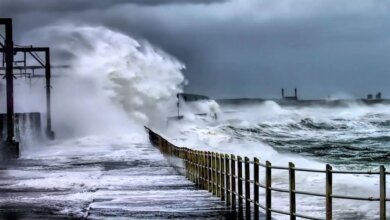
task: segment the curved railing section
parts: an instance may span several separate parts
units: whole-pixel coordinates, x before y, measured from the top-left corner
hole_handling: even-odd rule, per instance
[[[340,171],[332,170],[332,166],[326,165],[325,170],[296,168],[293,163],[290,162],[288,167],[274,166],[267,160],[263,165],[256,156],[252,161],[247,157],[243,158],[239,156],[224,154],[213,152],[196,150],[183,147],[177,147],[158,134],[145,127],[146,131],[148,132],[151,143],[170,159],[175,158],[183,160],[185,176],[202,189],[206,189],[214,195],[220,197],[222,201],[226,201],[226,205],[238,211],[240,217],[250,218],[252,214],[254,219],[259,219],[261,209],[263,210],[266,219],[272,219],[272,213],[276,213],[289,216],[291,220],[297,217],[316,220],[321,219],[332,220],[332,209],[333,199],[344,199],[366,201],[374,201],[379,202],[379,214],[381,220],[386,220],[386,201],[390,201],[386,196],[386,175],[390,174],[386,171],[384,166],[380,166],[379,172],[365,171]],[[333,193],[333,186],[332,182],[333,174],[352,174],[379,175],[379,197],[366,197],[339,195]],[[324,173],[326,185],[325,194],[296,190],[295,183],[296,172]],[[325,214],[324,218],[319,218],[298,213],[296,210],[296,195],[303,195],[321,197],[325,198]],[[272,186],[272,170],[286,170],[289,174],[289,188],[285,189],[277,188]],[[289,194],[289,211],[280,210],[272,207],[272,192],[276,191]],[[259,167],[265,168],[265,184],[261,184],[259,180]],[[260,204],[259,199],[259,188],[265,189],[265,204]]]

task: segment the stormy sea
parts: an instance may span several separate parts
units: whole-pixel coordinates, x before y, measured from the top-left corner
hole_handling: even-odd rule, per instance
[[[334,170],[351,171],[379,171],[379,166],[384,165],[388,168],[389,157],[390,105],[381,104],[367,105],[358,101],[350,102],[338,106],[328,105],[289,106],[280,105],[273,101],[258,102],[243,104],[222,104],[210,100],[182,107],[193,113],[208,109],[210,113],[208,118],[189,114],[187,118],[180,121],[170,122],[167,129],[167,135],[179,146],[185,146],[200,149],[258,158],[263,163],[268,160],[275,166],[288,166],[288,162],[293,162],[296,167],[303,168],[324,170],[326,164],[330,164]],[[334,194],[350,196],[379,197],[379,180],[378,175],[351,175],[347,174],[339,175],[334,174]],[[334,216],[338,219],[378,219],[379,202],[374,202],[334,199]],[[320,193],[325,193],[325,174],[297,172],[296,186],[298,190]],[[300,195],[297,198],[297,212],[322,218],[325,211],[323,198]],[[274,170],[273,174],[272,183],[274,187],[288,189],[288,171],[282,171]],[[273,207],[287,210],[289,203],[288,194],[275,192],[273,196]],[[264,170],[259,181],[264,184]],[[214,112],[218,112],[219,117],[215,120],[213,116]],[[284,215],[275,218],[284,219]]]
[[[293,162],[298,168],[324,169],[326,164],[331,164],[335,170],[378,171],[379,165],[384,164],[388,169],[390,132],[390,105],[368,105],[358,102],[337,106],[285,106],[273,101],[267,101],[260,103],[228,104],[210,99],[188,103],[179,99],[181,120],[173,119],[177,114],[177,93],[181,93],[187,83],[182,72],[185,65],[150,44],[102,27],[66,25],[44,27],[37,32],[32,31],[26,36],[28,40],[52,45],[54,52],[53,63],[70,65],[68,69],[56,70],[53,85],[53,128],[56,133],[56,141],[38,140],[27,131],[21,131],[22,152],[19,160],[2,163],[0,186],[0,206],[4,209],[22,209],[26,207],[41,210],[38,214],[47,212],[68,217],[82,218],[92,209],[129,209],[132,205],[120,206],[128,194],[116,194],[114,199],[108,200],[108,195],[134,183],[127,175],[126,167],[163,157],[144,148],[149,142],[143,126],[147,126],[157,131],[179,146],[251,157],[259,157],[262,163],[268,160],[274,165],[287,166],[288,162]],[[377,197],[379,192],[378,176],[360,175],[335,175],[333,192],[337,194]],[[334,199],[334,217],[340,219],[378,219],[379,203]],[[18,112],[38,111],[44,102],[41,95],[42,81],[36,80],[29,84],[17,79],[15,84],[16,108]],[[299,173],[296,177],[296,189],[317,193],[325,193],[325,175],[321,173]],[[324,198],[297,195],[297,212],[318,217],[324,217]],[[276,169],[273,173],[273,187],[288,188],[288,172]],[[287,194],[273,192],[273,207],[284,210],[288,209],[289,199]],[[155,180],[141,178],[140,185],[147,185]],[[260,190],[261,201],[264,202],[264,191]],[[259,180],[264,184],[264,172]],[[274,214],[276,219],[287,218]]]

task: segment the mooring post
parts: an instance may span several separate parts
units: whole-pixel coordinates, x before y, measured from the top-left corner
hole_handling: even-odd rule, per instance
[[[272,202],[272,192],[271,188],[272,184],[272,166],[270,162],[268,161],[266,161],[266,168],[265,166],[266,172],[265,192],[266,199],[265,210],[266,218],[267,220],[271,220],[272,218],[271,214]]]
[[[253,183],[254,195],[254,219],[259,219],[259,159],[255,157],[254,160],[253,167],[254,185]]]
[[[231,202],[231,197],[230,190],[231,192],[230,183],[230,172],[229,155],[227,154],[225,154],[225,186],[225,192],[226,202],[227,206],[230,206]]]
[[[295,220],[296,218],[295,214],[296,212],[296,202],[295,185],[295,166],[294,164],[290,162],[289,165],[289,189],[290,207],[290,220]]]
[[[239,156],[237,156],[237,160],[238,176],[238,202],[239,212],[239,216],[242,217],[243,207],[243,190],[242,167],[242,158]]]
[[[231,154],[231,165],[230,163],[231,169],[231,202],[231,206],[233,210],[236,210],[236,168],[235,163],[236,159],[235,155]]]
[[[386,218],[386,172],[385,168],[382,164],[380,167],[380,220],[385,220]]]
[[[248,157],[245,157],[245,201],[246,215],[246,219],[250,219],[251,213],[250,209],[251,207],[250,187],[250,161]]]
[[[332,218],[332,168],[328,163],[326,166],[326,220],[331,220]]]

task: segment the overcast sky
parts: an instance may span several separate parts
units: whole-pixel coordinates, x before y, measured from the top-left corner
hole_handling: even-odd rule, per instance
[[[215,98],[228,97],[280,97],[280,88],[285,87],[288,92],[293,92],[294,87],[298,87],[301,96],[307,98],[319,98],[338,93],[344,93],[359,97],[382,91],[385,97],[390,97],[390,1],[386,0],[228,0],[120,0],[113,1],[101,0],[89,1],[85,0],[0,0],[0,16],[14,18],[16,41],[26,32],[45,25],[63,21],[85,24],[102,25],[140,39],[145,39],[176,57],[186,65],[185,76],[190,81],[185,91],[208,95]]]

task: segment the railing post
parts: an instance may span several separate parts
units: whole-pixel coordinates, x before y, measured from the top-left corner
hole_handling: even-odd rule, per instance
[[[193,154],[192,150],[189,150],[189,159],[190,163],[189,168],[190,166],[190,179],[193,183],[193,173],[194,175],[193,170]]]
[[[189,149],[186,149],[186,167],[187,173],[187,177],[190,181],[190,154]]]
[[[197,180],[196,165],[196,151],[194,150],[192,150],[192,165],[193,177],[193,181],[195,184],[196,186],[197,184]]]
[[[295,220],[296,218],[295,214],[296,212],[296,202],[295,185],[295,166],[294,164],[290,162],[289,165],[289,184],[290,202],[290,220]]]
[[[198,177],[197,170],[197,151],[195,150],[193,150],[193,168],[194,176],[194,180],[193,180],[196,185],[198,186],[198,180],[197,175]]]
[[[236,169],[235,162],[236,158],[232,153],[231,155],[231,164],[230,162],[231,170],[231,206],[234,211],[236,208]]]
[[[198,186],[201,187],[202,185],[200,184],[202,184],[201,180],[202,182],[201,175],[201,154],[199,150],[197,150],[196,153],[196,158],[197,174],[197,178]]]
[[[271,188],[272,184],[272,172],[271,163],[268,161],[266,161],[266,165],[265,169],[266,174],[265,189],[266,202],[265,206],[266,210],[265,209],[266,218],[267,220],[271,220],[272,219],[271,215],[272,201],[272,192]]]
[[[220,154],[218,152],[216,155],[216,178],[217,194],[216,192],[217,197],[220,197],[221,195],[221,180],[220,176],[221,172]]]
[[[187,149],[184,149],[184,156],[185,164],[186,178],[190,179],[189,178],[189,164],[188,157],[189,159],[189,154]]]
[[[194,167],[195,179],[195,183],[198,187],[199,185],[199,171],[198,156],[198,151],[196,150],[194,150]]]
[[[238,205],[240,216],[242,215],[243,203],[243,189],[242,172],[242,158],[239,156],[237,156],[237,160],[238,176]]]
[[[208,188],[209,192],[212,192],[213,191],[212,180],[212,155],[210,151],[208,151],[207,154],[208,168],[207,172],[208,178]]]
[[[201,152],[199,149],[197,152],[197,166],[198,180],[198,184],[200,188],[204,188],[202,186],[202,166],[201,168],[202,162],[202,157]]]
[[[225,165],[225,159],[224,154],[220,154],[220,169],[221,167],[220,171],[221,173],[220,177],[221,189],[220,195],[221,193],[221,201],[225,201],[225,177],[226,173],[225,172],[225,168],[224,163]]]
[[[202,183],[203,189],[207,189],[207,171],[206,173],[207,169],[206,153],[206,151],[202,151],[202,175],[203,181],[202,179],[203,185]]]
[[[255,157],[254,160],[253,167],[254,185],[253,183],[254,195],[254,219],[259,219],[259,159]]]
[[[190,150],[188,150],[188,154],[189,168],[189,180],[192,181],[192,151]]]
[[[203,151],[202,157],[203,163],[203,188],[206,190],[208,190],[208,176],[207,173],[208,175],[207,167],[208,169],[207,163],[208,165],[207,156],[207,151]]]
[[[331,220],[332,218],[332,168],[328,163],[326,166],[326,220]]]
[[[217,195],[217,177],[216,173],[217,169],[216,170],[217,164],[216,155],[217,154],[213,153],[213,159],[212,157],[213,163],[213,195]]]
[[[380,220],[385,220],[386,218],[386,177],[385,168],[382,164],[380,167]]]
[[[193,176],[192,169],[192,151],[190,150],[188,150],[188,154],[189,158],[188,157],[189,163],[189,178],[191,182],[192,180],[192,174]]]
[[[250,188],[250,161],[248,157],[245,157],[245,201],[246,215],[246,219],[250,219],[251,211],[250,212],[251,205]]]
[[[230,178],[229,155],[227,154],[225,154],[225,186],[225,192],[226,202],[227,206],[230,206],[231,202],[231,196],[230,180],[229,176]]]

